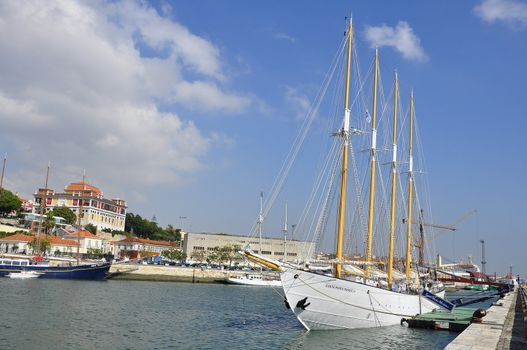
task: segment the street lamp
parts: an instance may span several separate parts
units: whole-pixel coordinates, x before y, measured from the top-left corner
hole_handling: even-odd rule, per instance
[[[181,230],[183,230],[184,232],[183,221],[184,220],[188,219],[187,218],[186,216],[179,216],[180,222],[181,226],[180,224]]]

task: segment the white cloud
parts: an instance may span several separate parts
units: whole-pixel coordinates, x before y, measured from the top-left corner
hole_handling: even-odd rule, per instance
[[[66,0],[44,1],[0,2],[0,41],[0,148],[8,147],[20,168],[9,176],[15,188],[27,195],[43,184],[33,182],[41,177],[42,165],[51,159],[55,172],[54,178],[61,186],[79,178],[83,168],[96,183],[111,193],[111,188],[139,190],[142,185],[186,182],[188,174],[204,168],[201,160],[218,140],[216,134],[205,135],[190,121],[186,121],[176,112],[162,112],[158,106],[160,102],[177,110],[197,110],[236,113],[244,111],[253,101],[249,98],[224,89],[223,84],[228,78],[223,71],[220,51],[210,42],[190,32],[187,28],[164,17],[144,2],[127,1],[109,2],[90,2]],[[154,55],[148,55],[142,50],[150,50]]]
[[[311,103],[309,99],[305,96],[301,95],[297,89],[290,87],[286,87],[286,101],[291,105],[295,112],[297,119],[301,119],[305,117],[309,111],[311,107]]]
[[[296,42],[296,38],[293,37],[285,33],[278,33],[273,36],[277,39],[284,40],[294,44]]]
[[[364,33],[364,37],[370,44],[371,48],[387,46],[395,48],[398,52],[402,54],[404,58],[413,60],[422,61],[426,60],[427,56],[420,44],[420,40],[408,23],[404,21],[399,21],[395,28],[385,25],[374,27],[376,26],[367,26]]]
[[[485,21],[491,23],[501,21],[511,24],[527,25],[527,3],[516,0],[484,0],[483,2],[474,8],[474,13]]]

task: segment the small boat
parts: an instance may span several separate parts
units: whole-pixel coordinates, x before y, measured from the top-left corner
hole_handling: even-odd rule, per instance
[[[280,279],[274,279],[268,278],[262,274],[245,274],[245,275],[233,277],[224,278],[224,282],[228,284],[243,285],[254,286],[281,287],[282,285]]]
[[[7,275],[8,278],[17,279],[29,279],[38,278],[43,274],[35,271],[21,271],[19,272],[12,272]]]
[[[481,284],[471,284],[464,287],[462,288],[466,290],[483,291],[493,291],[498,290],[501,288],[500,287],[495,285]]]

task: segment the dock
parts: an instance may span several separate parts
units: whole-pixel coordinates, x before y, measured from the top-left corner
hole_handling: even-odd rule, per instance
[[[478,314],[480,309],[472,307],[458,307],[452,312],[440,309],[437,309],[431,312],[423,314],[404,320],[410,328],[419,328],[443,330],[447,330],[457,332],[461,332],[467,328],[473,322],[481,319],[481,315]]]
[[[444,349],[453,350],[516,349],[527,349],[526,332],[525,323],[527,315],[521,305],[525,305],[525,292],[521,288],[517,288],[514,292],[509,293],[494,305],[487,310],[487,314],[480,323],[472,323],[457,337]]]

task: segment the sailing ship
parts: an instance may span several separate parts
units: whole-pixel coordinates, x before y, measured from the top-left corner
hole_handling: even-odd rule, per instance
[[[414,184],[412,147],[414,109],[413,92],[410,99],[409,123],[407,212],[406,239],[406,256],[404,260],[404,274],[397,272],[394,266],[394,243],[397,172],[397,131],[398,79],[396,73],[394,81],[394,105],[392,139],[391,180],[391,192],[389,216],[389,234],[387,266],[386,271],[379,274],[372,252],[373,241],[375,185],[377,163],[376,127],[378,76],[379,69],[378,54],[376,49],[373,70],[373,103],[372,114],[367,116],[371,121],[370,176],[367,239],[365,246],[365,258],[362,262],[363,270],[346,259],[343,253],[346,218],[348,163],[348,153],[351,146],[351,137],[358,131],[350,127],[350,75],[352,56],[353,34],[352,20],[348,20],[345,37],[346,67],[344,98],[344,116],[339,130],[333,135],[339,139],[339,145],[336,151],[340,156],[340,169],[334,172],[340,174],[337,203],[338,207],[336,230],[336,249],[332,272],[330,276],[282,262],[270,259],[254,252],[248,246],[241,253],[248,259],[279,272],[287,306],[307,330],[331,330],[387,326],[401,323],[401,319],[429,312],[440,307],[424,294],[443,298],[445,292],[440,282],[420,278],[426,270],[412,263],[411,253],[412,239],[412,221]],[[403,280],[396,280],[396,275],[402,276]]]
[[[77,255],[76,264],[69,262],[52,262],[40,256],[40,247],[42,231],[42,224],[47,199],[50,164],[48,164],[45,183],[44,194],[40,203],[40,217],[36,236],[34,240],[36,256],[31,257],[13,256],[15,257],[0,256],[0,276],[7,276],[11,278],[23,278],[23,276],[29,276],[31,271],[35,277],[46,278],[77,279],[105,279],[108,275],[111,266],[111,262],[94,263],[84,263],[80,261],[80,255],[79,251],[80,243],[80,216],[82,212],[82,203],[80,208],[78,217],[79,223],[77,235]],[[82,191],[81,193],[81,204],[82,202]]]

